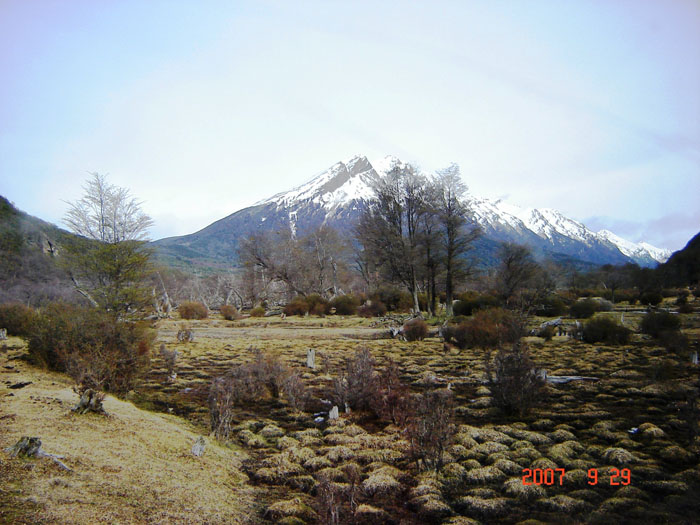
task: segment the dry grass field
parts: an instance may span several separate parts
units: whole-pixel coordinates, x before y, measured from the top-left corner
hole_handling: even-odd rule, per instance
[[[526,337],[534,362],[551,376],[580,375],[594,379],[547,385],[539,403],[527,417],[507,418],[496,409],[484,380],[484,352],[480,350],[446,351],[437,337],[418,342],[401,342],[384,337],[386,329],[370,319],[331,317],[248,318],[230,322],[219,318],[186,322],[194,333],[194,342],[178,343],[175,336],[183,321],[159,321],[157,344],[178,352],[175,380],[169,379],[161,356],[154,356],[153,369],[127,398],[137,406],[109,398],[106,407],[112,417],[70,415],[69,407],[76,398],[64,377],[35,370],[14,358],[23,351],[17,339],[0,355],[1,446],[6,447],[23,435],[40,435],[47,451],[63,454],[74,473],[62,473],[44,459],[28,470],[3,456],[2,469],[12,479],[0,493],[6,501],[26,501],[24,509],[64,523],[121,522],[212,522],[248,519],[254,523],[324,523],[320,480],[330,480],[333,492],[345,501],[341,516],[350,523],[696,523],[700,508],[697,495],[700,487],[699,442],[689,434],[689,419],[698,417],[691,394],[697,391],[698,367],[690,364],[688,355],[670,353],[653,340],[636,332],[626,346],[592,345],[560,336],[547,341],[537,337]],[[380,370],[389,358],[398,363],[402,380],[415,393],[449,386],[455,396],[457,433],[441,473],[419,472],[407,456],[409,444],[400,429],[363,412],[343,413],[336,424],[315,423],[312,411],[323,411],[332,380],[360,347],[369,348]],[[209,447],[201,460],[187,454],[197,434],[209,434],[208,390],[211,380],[233,366],[254,360],[254,348],[277,358],[299,372],[316,400],[309,412],[294,412],[283,399],[264,399],[237,410],[234,443],[225,446],[208,437]],[[524,485],[523,469],[564,469],[565,474],[552,485]],[[696,343],[700,337],[698,313],[683,315],[683,331]],[[636,329],[643,312],[624,312],[624,325]],[[307,348],[316,349],[316,369],[305,367]],[[6,386],[25,377],[35,383],[11,392]],[[589,469],[598,470],[598,484],[590,484]],[[629,483],[615,471],[629,470]],[[622,316],[616,311],[596,315]]]

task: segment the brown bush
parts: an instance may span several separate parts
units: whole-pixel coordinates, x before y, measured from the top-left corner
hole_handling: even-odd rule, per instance
[[[494,360],[487,359],[487,371],[488,385],[492,393],[494,404],[507,414],[516,414],[520,416],[526,414],[539,399],[544,385],[544,379],[539,376],[530,358],[528,348],[525,343],[518,342],[509,350],[501,349],[496,355]]]
[[[372,300],[359,307],[357,310],[358,315],[365,318],[378,317],[384,316],[387,312],[387,308],[381,301],[377,300]]]
[[[238,311],[235,306],[231,305],[222,305],[220,308],[220,312],[223,318],[230,321],[238,318]]]
[[[20,303],[8,303],[0,305],[0,328],[6,328],[9,335],[24,337],[29,335],[32,325],[36,319],[36,312],[31,308]]]
[[[302,296],[295,296],[292,300],[285,305],[284,310],[285,315],[290,316],[292,315],[303,316],[309,313],[310,307],[306,299]]]
[[[428,332],[428,327],[424,320],[417,318],[409,321],[404,324],[403,329],[403,334],[407,341],[422,341],[427,336]]]
[[[356,297],[352,295],[341,295],[336,297],[331,301],[330,306],[335,309],[335,315],[355,315],[360,304],[360,300]]]
[[[308,310],[311,315],[324,316],[330,313],[330,309],[331,307],[328,301],[317,294],[311,294],[304,299],[308,307]]]
[[[250,313],[249,311],[251,317],[262,317],[265,315],[266,311],[264,307],[260,306],[250,309]]]
[[[452,392],[445,389],[440,389],[427,392],[415,397],[415,411],[407,428],[407,436],[409,440],[411,457],[424,469],[432,469],[439,471],[443,465],[443,456],[445,451],[449,446],[456,431],[453,421],[454,417],[454,408]]]
[[[182,319],[206,319],[208,316],[208,309],[204,304],[200,302],[191,301],[187,301],[180,304],[178,308],[179,314]]]
[[[34,324],[29,337],[29,352],[32,359],[37,363],[52,369],[66,372],[80,385],[81,391],[88,388],[122,394],[132,389],[140,376],[147,368],[150,361],[150,349],[155,336],[144,323],[122,321],[103,311],[93,308],[78,307],[60,303],[55,303],[43,309]]]
[[[471,319],[467,319],[458,325],[449,325],[442,330],[446,341],[455,344],[460,350],[468,347],[497,348],[507,344],[511,344],[520,339],[524,333],[524,320],[512,312],[501,308],[493,308],[476,312]]]

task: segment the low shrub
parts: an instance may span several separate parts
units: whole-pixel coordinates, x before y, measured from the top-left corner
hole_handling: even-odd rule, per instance
[[[663,300],[663,296],[661,292],[655,291],[647,291],[640,294],[639,299],[640,304],[645,305],[658,306]]]
[[[678,291],[678,292],[675,304],[679,306],[686,304],[687,304],[690,294],[689,290],[685,289],[682,289]]]
[[[411,310],[413,306],[413,301],[411,295],[407,292],[393,287],[383,286],[373,293],[370,298],[373,303],[378,301],[384,304],[388,311],[407,312]]]
[[[664,332],[671,331],[676,331],[680,329],[681,320],[678,316],[668,312],[649,312],[642,318],[641,325],[641,331],[646,334],[650,335],[657,338]]]
[[[301,296],[295,296],[292,300],[285,305],[284,310],[285,315],[291,316],[292,315],[303,316],[309,313],[310,307],[305,297]]]
[[[331,308],[335,308],[335,315],[355,315],[360,304],[359,299],[353,295],[341,295],[333,298],[330,304]]]
[[[191,301],[187,301],[180,304],[178,310],[181,319],[197,319],[199,320],[208,318],[208,311],[207,306],[200,302]]]
[[[678,308],[678,312],[682,314],[690,314],[694,312],[694,309],[692,305],[688,303],[683,303],[685,304],[681,304]]]
[[[259,306],[252,309],[251,309],[249,313],[251,317],[262,317],[266,314],[266,310],[263,306]]]
[[[567,312],[567,304],[561,297],[555,294],[553,294],[548,296],[539,304],[535,310],[535,314],[539,316],[549,317],[562,316]]]
[[[457,325],[448,325],[443,330],[443,335],[446,341],[462,349],[469,347],[492,348],[497,348],[505,344],[512,344],[524,335],[524,321],[511,311],[500,308],[492,308],[476,312],[473,317],[468,318]]]
[[[222,305],[220,308],[220,312],[224,319],[229,320],[233,320],[237,319],[238,315],[238,311],[235,306],[231,305]]]
[[[359,316],[367,318],[374,317],[379,317],[383,316],[387,313],[387,309],[385,305],[381,301],[375,300],[371,300],[366,303],[358,308],[357,312]]]
[[[579,319],[590,318],[595,313],[599,310],[599,302],[590,298],[580,300],[571,305],[570,310],[570,315],[575,318]]]
[[[539,375],[530,358],[528,346],[524,343],[517,341],[510,350],[500,349],[493,361],[487,360],[486,368],[488,381],[488,386],[492,393],[494,405],[507,414],[514,414],[520,416],[527,414],[541,396],[544,385],[544,379]]]
[[[583,330],[583,340],[588,343],[596,343],[600,342],[612,345],[624,344],[628,343],[630,339],[631,331],[625,327],[617,323],[614,319],[605,316],[601,316],[589,320],[585,324]]]
[[[427,336],[428,332],[428,327],[425,321],[421,319],[417,318],[411,320],[407,322],[403,325],[403,334],[407,341],[422,341]]]
[[[480,294],[473,292],[466,292],[460,296],[459,300],[454,303],[453,308],[454,315],[460,315],[469,316],[479,310],[502,306],[502,304],[500,300],[494,296],[487,294]]]
[[[8,329],[6,334],[15,336],[24,337],[28,336],[32,326],[36,319],[36,312],[31,308],[20,303],[8,303],[0,305],[0,328]]]
[[[319,295],[317,294],[310,294],[312,295],[306,296],[305,301],[308,307],[308,312],[313,315],[324,316],[329,313],[331,307],[328,301]]]
[[[78,307],[61,303],[54,303],[43,309],[37,317],[29,335],[29,354],[33,361],[48,368],[68,373],[80,387],[81,392],[86,389],[103,390],[123,395],[133,388],[137,380],[146,370],[150,362],[150,351],[154,336],[145,323],[121,321],[110,314],[94,308]]]

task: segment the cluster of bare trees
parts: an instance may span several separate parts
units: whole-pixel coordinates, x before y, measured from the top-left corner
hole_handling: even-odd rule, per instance
[[[327,226],[322,226],[298,238],[289,230],[281,232],[262,232],[254,234],[242,241],[239,252],[247,283],[253,284],[257,295],[266,295],[273,283],[282,283],[290,293],[304,296],[316,294],[326,297],[333,297],[343,292],[350,278],[349,274],[348,262],[351,246],[349,242],[341,238],[336,230]],[[249,290],[249,295],[253,295],[253,290]]]
[[[356,236],[360,249],[357,260],[362,275],[367,279],[373,276],[405,287],[412,294],[414,311],[420,311],[418,294],[421,290],[428,295],[428,313],[436,312],[438,281],[444,287],[448,315],[452,314],[451,309],[455,283],[469,275],[472,268],[466,255],[481,230],[469,221],[465,196],[467,189],[461,178],[457,164],[452,164],[431,178],[422,174],[413,165],[398,165],[374,185],[375,199],[361,217]]]

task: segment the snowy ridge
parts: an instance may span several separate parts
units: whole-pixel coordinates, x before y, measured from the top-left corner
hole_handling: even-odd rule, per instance
[[[671,250],[660,249],[644,242],[634,243],[626,240],[607,230],[600,230],[597,234],[601,237],[616,245],[621,252],[626,255],[633,258],[648,257],[658,262],[663,263],[671,256]]]
[[[627,258],[646,266],[666,261],[670,255],[670,251],[657,248],[646,243],[632,243],[606,230],[595,233],[581,223],[565,216],[557,210],[546,208],[521,208],[500,200],[495,201],[470,195],[468,199],[473,219],[489,234],[498,239],[533,244],[551,251],[575,255],[587,250],[600,250],[609,252],[617,263]],[[324,216],[323,222],[340,218],[350,210],[356,212],[373,198],[373,184],[395,167],[405,165],[398,157],[389,156],[370,162],[365,156],[357,155],[349,159],[337,163],[296,188],[256,203],[256,205],[273,205],[275,209],[287,216],[290,229],[295,235],[299,218],[313,214]]]

